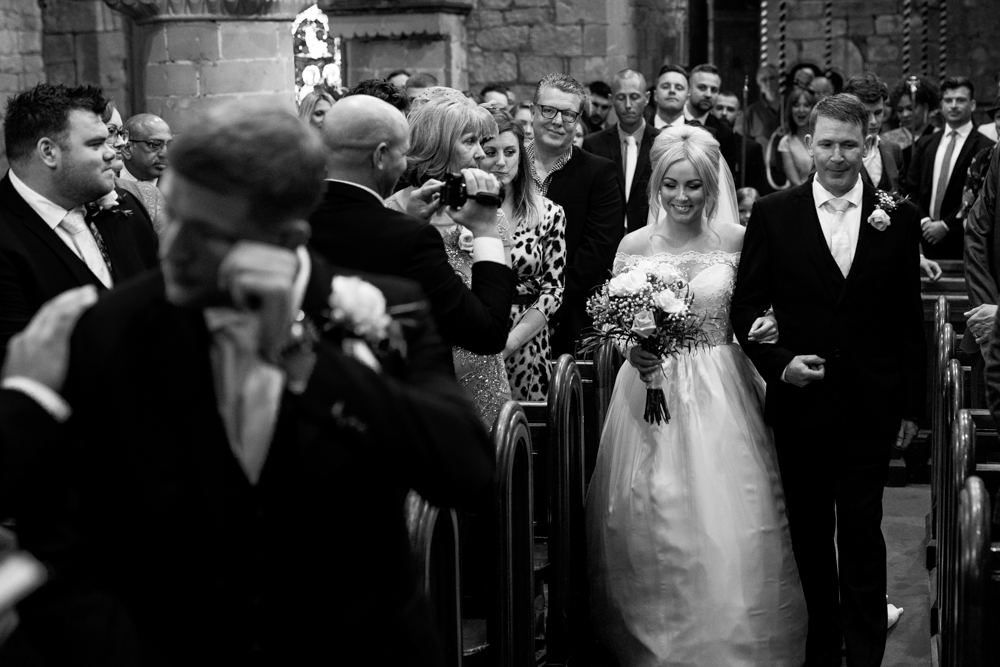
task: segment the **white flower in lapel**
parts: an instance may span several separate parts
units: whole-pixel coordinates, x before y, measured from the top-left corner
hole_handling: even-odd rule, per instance
[[[877,231],[884,231],[891,223],[890,215],[880,208],[876,208],[868,218],[868,223],[872,225]]]
[[[117,192],[113,189],[97,201],[97,204],[100,210],[108,210],[118,205],[119,198]]]
[[[391,318],[387,313],[385,297],[377,287],[359,278],[351,276],[337,276],[332,279],[331,292],[329,298],[330,316],[333,323],[343,326],[356,335],[369,340],[380,340],[386,337]]]

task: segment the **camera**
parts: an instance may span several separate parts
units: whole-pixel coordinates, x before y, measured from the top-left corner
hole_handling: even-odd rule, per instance
[[[442,204],[453,208],[461,208],[466,202],[469,197],[466,188],[465,177],[459,173],[446,173],[443,178],[443,183],[440,193]],[[483,192],[476,193],[472,198],[479,203],[486,206],[500,206],[504,200],[505,194],[502,184],[499,195]]]

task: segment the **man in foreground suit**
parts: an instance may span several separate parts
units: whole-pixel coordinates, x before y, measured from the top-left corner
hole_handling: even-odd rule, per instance
[[[8,101],[4,130],[10,169],[0,183],[0,352],[11,336],[21,330],[43,302],[70,288],[91,284],[103,290],[157,265],[158,239],[141,205],[128,192],[114,190],[114,149],[106,143],[109,133],[101,117],[108,103],[99,89],[88,86],[74,88],[40,84],[33,89],[15,96]],[[105,209],[99,204],[90,211],[86,206],[115,191],[121,203]]]
[[[573,146],[574,126],[584,107],[585,91],[579,81],[562,74],[549,74],[537,84],[532,109],[534,141],[526,146],[529,167],[537,191],[563,207],[566,217],[567,262],[563,303],[550,322],[553,359],[564,353],[574,354],[577,342],[592,321],[586,312],[586,300],[610,275],[614,254],[624,232],[624,192],[619,183],[618,170],[613,162]]]
[[[418,283],[429,299],[434,317],[445,341],[479,354],[494,354],[504,350],[509,330],[510,308],[517,275],[504,262],[505,251],[496,231],[496,209],[479,205],[472,199],[451,216],[471,230],[474,236],[472,282],[470,290],[450,266],[440,235],[434,227],[412,216],[384,207],[383,198],[388,197],[405,169],[409,142],[406,118],[384,101],[364,94],[346,97],[329,111],[323,130],[327,161],[327,191],[310,220],[313,231],[310,247],[338,266],[405,277]],[[441,205],[436,200],[428,206],[428,215]]]
[[[74,337],[65,397],[73,407],[65,455],[74,474],[52,480],[68,488],[81,512],[70,516],[77,540],[69,545],[50,538],[29,511],[17,518],[27,546],[54,565],[51,584],[21,606],[24,628],[54,664],[96,663],[99,650],[114,647],[114,660],[101,656],[100,665],[359,664],[364,658],[388,664],[440,664],[435,628],[411,573],[403,500],[411,487],[436,505],[470,506],[489,498],[494,460],[487,435],[450,373],[450,357],[410,284],[396,281],[384,285],[388,311],[403,309],[425,335],[400,346],[383,316],[377,289],[338,277],[331,280],[305,251],[306,217],[320,196],[325,162],[319,138],[287,111],[238,103],[219,107],[180,137],[162,184],[170,217],[162,269],[108,294],[81,319]],[[354,344],[357,360],[326,339],[354,333],[393,343],[407,366],[403,383],[376,371],[377,359]],[[315,322],[325,337],[314,336],[308,321],[292,325],[298,309],[317,314],[316,300],[329,304],[329,320]]]
[[[921,211],[924,255],[932,259],[960,259],[963,254],[964,222],[958,218],[967,171],[974,156],[994,142],[975,130],[972,115],[975,109],[974,84],[965,77],[949,77],[941,86],[941,111],[946,123],[944,128],[920,139],[915,144],[907,178],[906,191],[916,202]]]
[[[919,228],[915,206],[903,201],[884,219],[872,217],[877,204],[874,189],[859,178],[864,156],[872,145],[866,134],[868,112],[854,96],[840,94],[822,99],[814,108],[806,141],[816,167],[816,177],[797,187],[761,198],[755,205],[748,225],[730,315],[738,339],[767,384],[765,419],[773,428],[794,551],[808,608],[807,666],[841,665],[840,647],[846,642],[848,665],[875,667],[881,663],[886,641],[886,547],[881,531],[882,495],[892,446],[905,450],[917,430],[917,420],[923,411],[925,357],[919,271]],[[775,345],[753,344],[747,335],[755,319],[772,306],[782,331]],[[888,345],[873,345],[865,331],[882,331],[892,338]]]
[[[649,207],[648,188],[651,171],[649,155],[653,140],[659,132],[645,122],[644,111],[649,101],[646,81],[642,74],[634,70],[626,69],[616,73],[611,86],[611,100],[616,112],[618,123],[606,129],[587,136],[584,141],[584,150],[613,161],[618,168],[619,183],[626,206],[625,220],[626,234],[646,225]]]

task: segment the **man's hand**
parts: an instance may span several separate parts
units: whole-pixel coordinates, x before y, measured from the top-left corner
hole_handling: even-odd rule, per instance
[[[430,179],[421,186],[412,191],[406,205],[406,213],[419,219],[427,221],[441,208],[440,191],[443,182],[434,179]]]
[[[10,342],[2,373],[3,378],[19,376],[31,378],[58,393],[61,389],[67,375],[69,360],[69,341],[77,321],[84,311],[97,301],[97,292],[95,286],[85,286],[64,292],[43,305],[24,331],[13,337]]]
[[[932,282],[936,282],[942,276],[943,272],[939,264],[933,260],[929,260],[921,254],[920,257],[920,268]]]
[[[975,342],[981,345],[987,341],[992,330],[997,309],[997,305],[987,304],[982,304],[962,314],[967,317],[967,324],[966,331],[975,337]]]
[[[776,343],[779,337],[778,326],[776,318],[771,314],[767,314],[755,320],[748,334],[749,340],[760,343]]]
[[[639,371],[640,377],[644,382],[649,382],[655,372],[659,371],[663,360],[659,357],[638,347],[634,347],[629,350],[628,357],[628,361]]]
[[[943,240],[949,230],[948,225],[942,221],[926,220],[922,225],[923,238],[932,244],[936,244]]]
[[[911,420],[903,419],[896,439],[894,443],[894,447],[899,450],[906,450],[919,430],[916,422]]]
[[[454,221],[467,227],[475,237],[487,237],[500,238],[497,228],[497,206],[485,206],[476,202],[473,198],[476,193],[483,192],[499,195],[500,189],[500,183],[495,176],[479,169],[470,168],[460,171],[466,180],[467,202],[459,209],[446,208],[447,213]]]
[[[821,380],[825,377],[825,359],[815,355],[796,355],[787,365],[782,376],[784,381],[797,387],[804,387],[813,382]]]

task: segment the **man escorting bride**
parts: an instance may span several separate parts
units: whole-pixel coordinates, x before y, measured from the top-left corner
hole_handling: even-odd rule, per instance
[[[918,264],[919,225],[914,209],[904,202],[870,224],[877,195],[858,178],[866,150],[867,112],[857,99],[839,94],[817,104],[811,119],[810,149],[817,166],[815,180],[758,202],[743,238],[732,181],[715,141],[706,131],[688,126],[664,130],[653,144],[649,226],[625,236],[615,260],[614,274],[648,263],[673,265],[690,284],[696,311],[704,314],[705,346],[663,360],[631,347],[616,383],[587,500],[587,523],[592,615],[596,632],[623,667],[680,665],[839,666],[841,646],[846,640],[848,665],[879,665],[886,641],[885,547],[880,530],[882,493],[891,445],[908,446],[923,402],[923,341]],[[654,426],[643,419],[646,384],[661,372],[671,421]]]

